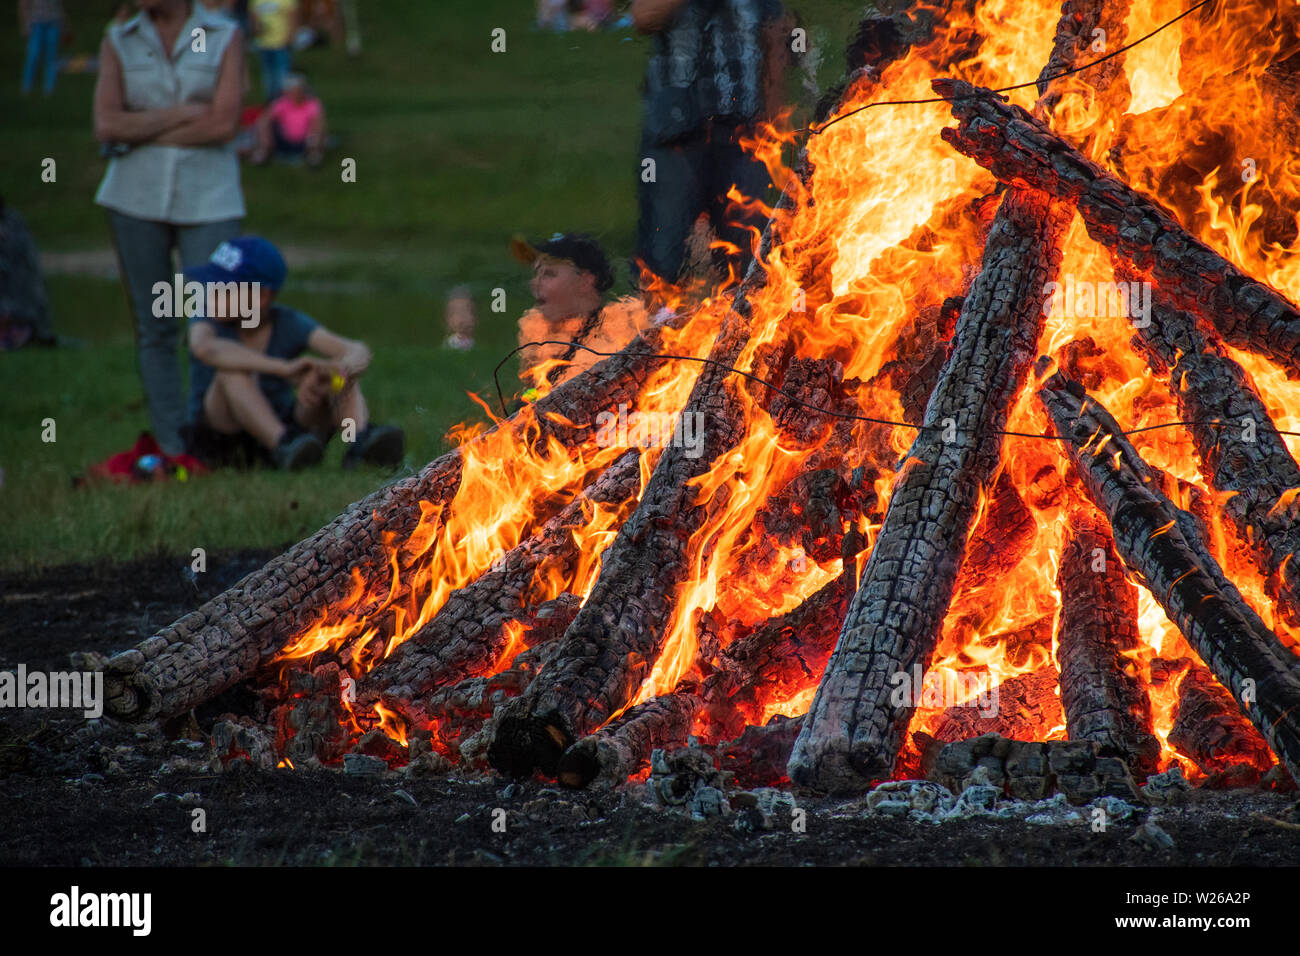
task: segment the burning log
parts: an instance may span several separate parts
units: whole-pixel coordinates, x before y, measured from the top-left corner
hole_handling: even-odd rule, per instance
[[[1138,328],[1140,346],[1154,371],[1167,375],[1182,418],[1192,423],[1189,429],[1208,480],[1215,490],[1232,493],[1223,507],[1243,542],[1247,542],[1271,593],[1292,620],[1300,620],[1300,563],[1291,557],[1300,551],[1300,529],[1289,506],[1300,483],[1300,469],[1273,423],[1248,373],[1227,355],[1217,337],[1187,313],[1169,305],[1162,294],[1155,297],[1149,323]],[[1116,276],[1123,281],[1133,281],[1137,274],[1125,264],[1116,262]]]
[[[923,426],[896,481],[891,502],[839,640],[790,759],[789,774],[796,783],[828,790],[859,790],[892,771],[913,708],[892,705],[890,676],[927,663],[936,646],[962,562],[979,495],[988,491],[1000,457],[1001,434],[1043,328],[1042,291],[1058,274],[1063,237],[1071,215],[1067,205],[1039,190],[1012,188],[1002,200],[987,240],[981,269],[963,304],[952,347],[927,407]],[[1076,59],[1081,51],[1074,34],[1081,10],[1101,7],[1099,0],[1077,4],[1072,0],[1062,6],[1057,44],[1040,83]]]
[[[739,288],[710,350],[710,361],[699,374],[681,415],[700,417],[704,448],[689,450],[674,444],[664,449],[636,509],[603,556],[601,573],[587,601],[567,633],[560,653],[523,695],[502,707],[488,757],[494,768],[524,776],[536,768],[553,777],[561,754],[576,740],[594,731],[629,702],[651,670],[663,647],[672,614],[671,604],[690,568],[687,543],[706,518],[707,508],[698,502],[695,480],[710,471],[745,435],[745,404],[731,371],[751,337],[751,308],[748,299],[767,280],[760,255]],[[787,189],[768,224],[762,243],[764,255],[776,238],[776,224],[795,201],[793,192]]]
[[[937,78],[932,85],[942,96],[958,98],[951,104],[959,126],[940,131],[943,139],[1009,184],[1026,186],[1044,191],[1058,201],[1076,204],[1091,237],[1153,280],[1170,302],[1214,326],[1229,344],[1268,356],[1286,369],[1291,377],[1300,376],[1300,310],[1274,289],[1246,274],[1186,232],[1167,208],[1132,189],[1050,132],[1043,123],[992,93],[959,80]]]
[[[1241,716],[1232,697],[1205,667],[1194,663],[1185,674],[1179,687],[1179,699],[1168,741],[1181,752],[1191,758],[1202,772],[1208,775],[1224,772],[1239,765],[1250,767],[1248,784],[1258,783],[1260,777],[1274,765],[1275,761],[1265,742],[1253,726]]]
[[[445,508],[459,489],[464,450],[463,446],[435,460],[414,476],[384,488],[354,504],[331,523],[213,599],[136,646],[109,659],[105,672],[106,707],[111,715],[136,722],[173,715],[200,704],[248,676],[273,658],[294,636],[343,599],[352,587],[351,570],[382,568],[385,536],[403,540],[413,531],[422,515],[421,503]],[[553,438],[575,448],[595,435],[598,411],[634,400],[650,374],[667,360],[654,357],[660,335],[654,329],[635,339],[619,353],[561,385],[496,428],[528,429],[538,442]]]
[[[403,687],[381,694],[381,701],[395,710],[411,727],[429,730],[447,753],[455,752],[462,742],[478,732],[499,705],[525,691],[538,672],[554,655],[558,640],[576,615],[581,603],[577,597],[567,592],[539,606],[531,624],[513,623],[507,628],[515,635],[503,655],[514,653],[507,669],[485,676],[472,677],[438,687],[426,696],[409,696]]]
[[[987,489],[999,462],[1002,432],[1042,329],[1041,288],[1055,277],[1066,220],[1065,209],[1038,193],[1015,189],[1004,198],[986,246],[983,266],[962,309],[952,350],[926,411],[924,424],[899,475],[887,513],[835,649],[791,758],[790,776],[796,783],[828,790],[862,789],[872,780],[889,775],[912,709],[892,706],[890,676],[929,661],[952,596],[981,492]]]
[[[1083,59],[1087,59],[1100,30],[1105,47],[1116,50],[1125,44],[1128,17],[1131,4],[1128,0],[1064,0],[1058,21],[1051,54],[1038,80],[1040,106],[1051,111],[1068,88],[1069,79],[1062,77],[1049,83],[1047,79],[1072,68]],[[1130,90],[1122,58],[1113,58],[1101,62],[1086,73],[1089,85],[1102,93],[1108,112],[1114,116],[1120,116],[1127,110],[1130,100]]]
[[[786,781],[786,766],[804,719],[803,715],[792,718],[777,716],[763,726],[746,726],[736,739],[717,745],[716,752],[721,771],[734,773],[737,784],[747,788],[776,786]]]
[[[771,620],[750,635],[740,639],[722,652],[722,664],[704,683],[705,718],[711,728],[711,739],[725,739],[739,735],[747,724],[763,724],[765,701],[787,700],[817,681],[833,649],[853,593],[851,569],[822,587],[793,610]]]
[[[1091,501],[1108,517],[1117,550],[1129,568],[1133,569],[1216,678],[1225,686],[1294,777],[1300,763],[1300,664],[1256,615],[1210,555],[1194,517],[1174,505],[1158,490],[1164,477],[1142,460],[1108,412],[1078,386],[1057,374],[1048,379],[1038,392]]]
[[[567,787],[582,788],[594,782],[609,786],[620,784],[649,761],[653,749],[684,745],[701,702],[693,689],[686,688],[665,696],[653,698],[631,708],[620,718],[570,747],[558,761],[557,780]]]
[[[933,739],[944,744],[994,733],[1013,739],[1032,739],[1044,731],[1063,725],[1065,718],[1057,693],[1058,675],[1054,666],[1044,665],[1036,670],[1007,679],[996,687],[961,705],[946,707],[934,730]]]
[[[1150,703],[1138,679],[1135,662],[1127,655],[1139,649],[1137,590],[1124,578],[1123,568],[1103,519],[1091,509],[1078,508],[1070,517],[1070,536],[1062,554],[1056,582],[1061,594],[1059,625],[1060,699],[1063,706],[1069,740],[1092,740],[1101,756],[1122,756],[1140,777],[1157,771],[1160,743],[1151,731]]]
[[[635,504],[640,476],[640,452],[634,448],[623,455],[573,501],[532,536],[502,557],[496,566],[469,585],[453,593],[436,616],[366,676],[360,699],[367,701],[383,693],[406,699],[424,695],[443,683],[487,671],[511,642],[510,624],[531,622],[532,602],[530,594],[549,569],[559,570],[561,580],[569,580],[570,572],[584,556],[584,550],[573,534],[587,524],[593,505],[606,505],[620,508],[622,520]]]

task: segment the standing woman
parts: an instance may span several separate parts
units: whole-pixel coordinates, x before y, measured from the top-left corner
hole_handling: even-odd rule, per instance
[[[179,315],[154,315],[155,283],[174,281],[173,249],[179,252],[181,269],[202,264],[222,241],[238,236],[245,210],[234,143],[242,100],[243,38],[236,23],[189,0],[138,0],[139,14],[110,28],[101,48],[94,102],[94,135],[114,154],[94,201],[107,208],[122,277],[136,318],[140,368],[155,437],[166,454],[178,454],[185,449],[180,430],[186,412],[177,349]]]

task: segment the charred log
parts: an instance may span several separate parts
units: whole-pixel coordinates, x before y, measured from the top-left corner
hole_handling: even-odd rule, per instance
[[[982,270],[973,285],[958,322],[953,350],[928,405],[924,424],[897,479],[891,502],[836,648],[791,758],[790,778],[800,784],[830,790],[860,789],[890,773],[912,710],[891,705],[889,676],[929,662],[950,602],[981,492],[987,490],[1000,456],[1002,430],[1031,359],[1042,325],[1041,288],[1057,274],[1066,210],[1038,193],[1012,190],[1003,201],[986,246]]]
[[[1139,343],[1154,371],[1167,375],[1182,419],[1193,423],[1188,427],[1208,479],[1215,490],[1232,493],[1223,507],[1242,541],[1248,545],[1272,595],[1293,621],[1300,620],[1300,563],[1291,557],[1300,551],[1300,526],[1288,504],[1300,482],[1300,469],[1277,430],[1248,373],[1228,355],[1214,333],[1200,325],[1191,314],[1169,306],[1161,294],[1154,299],[1149,322],[1138,323]],[[1136,281],[1136,272],[1117,261],[1115,275],[1123,281]]]
[[[674,444],[664,449],[638,505],[604,555],[600,575],[584,607],[570,627],[558,657],[541,674],[525,694],[502,707],[488,757],[495,768],[521,776],[537,768],[554,777],[560,755],[577,739],[588,735],[628,703],[649,674],[662,649],[672,617],[672,602],[689,570],[688,542],[707,517],[707,505],[699,502],[694,480],[712,469],[744,436],[747,401],[731,371],[750,339],[752,309],[748,300],[767,280],[760,255],[737,292],[709,353],[711,361],[700,373],[681,414],[700,417],[703,448],[687,449]],[[792,189],[783,195],[763,237],[764,255],[776,239],[779,222],[796,201]]]
[[[745,788],[777,786],[787,781],[786,768],[795,741],[805,718],[801,715],[793,718],[776,717],[763,726],[746,726],[736,739],[717,745],[716,752],[720,769],[734,774],[737,783]]]
[[[397,482],[353,504],[335,520],[220,595],[133,648],[111,658],[106,668],[105,691],[108,713],[126,720],[143,721],[184,711],[227,689],[269,661],[296,636],[344,599],[352,588],[351,569],[369,570],[383,567],[386,537],[403,540],[415,529],[422,515],[421,502],[440,508],[451,502],[459,488],[463,451],[458,449],[434,461],[416,476]],[[654,356],[660,334],[654,330],[635,339],[623,351],[564,383],[502,424],[538,442],[553,438],[575,448],[596,434],[598,412],[634,399],[651,373],[667,361]]]
[[[1300,761],[1300,664],[1252,610],[1209,553],[1194,517],[1178,508],[1158,490],[1164,477],[1144,462],[1108,413],[1076,384],[1054,374],[1037,393],[1053,422],[1089,498],[1108,517],[1118,554],[1137,575],[1218,680],[1231,690],[1234,700],[1294,776]]]
[[[594,782],[610,786],[620,784],[648,762],[652,749],[685,744],[701,700],[691,689],[682,689],[672,694],[651,699],[628,710],[622,717],[570,747],[559,761],[557,779],[563,785],[575,788],[585,787]]]
[[[1070,211],[1064,203],[1038,190],[1012,188],[1002,200],[987,240],[981,270],[963,304],[950,355],[927,407],[923,426],[897,479],[887,514],[835,650],[793,752],[789,769],[793,781],[826,790],[856,790],[892,772],[912,709],[891,704],[889,677],[927,663],[935,648],[963,558],[979,495],[988,491],[1000,456],[1002,431],[1043,326],[1042,291],[1057,275]],[[1073,65],[1082,51],[1071,35],[1082,9],[1100,9],[1102,0],[1062,6],[1058,41],[1042,79],[1052,76],[1052,67]],[[1052,106],[1045,97],[1037,108],[1045,114]]]
[[[703,690],[709,739],[728,739],[741,733],[746,724],[763,724],[765,702],[788,700],[817,682],[834,647],[852,595],[851,571],[828,583],[793,610],[770,621],[723,651],[720,667],[706,679]]]
[[[640,453],[634,449],[624,454],[567,507],[468,586],[453,593],[434,618],[371,672],[364,683],[361,698],[364,702],[382,693],[409,699],[424,695],[445,682],[486,672],[507,647],[511,638],[510,626],[518,622],[530,623],[537,603],[531,596],[550,571],[567,581],[583,554],[573,534],[587,524],[595,505],[619,508],[623,518],[634,506],[640,478]]]
[[[994,94],[959,80],[939,79],[932,83],[941,96],[958,98],[951,104],[959,126],[942,130],[943,139],[985,167],[1005,183],[1043,190],[1057,201],[1075,203],[1092,237],[1153,281],[1170,302],[1214,326],[1229,344],[1268,356],[1285,368],[1292,377],[1300,376],[1300,310],[1277,291],[1246,274],[1188,233],[1166,207],[1132,189],[1050,132],[1040,121]]]
[[[1141,777],[1158,770],[1160,743],[1152,732],[1149,700],[1140,683],[1132,653],[1142,645],[1137,627],[1138,607],[1136,590],[1125,578],[1105,521],[1090,508],[1078,508],[1070,517],[1070,534],[1062,555],[1056,583],[1061,595],[1059,626],[1060,695],[1069,739],[1093,741],[1101,755],[1123,757]]]
[[[1043,735],[1045,731],[1062,725],[1065,719],[1057,693],[1058,675],[1054,667],[1045,665],[1032,672],[1010,678],[993,688],[961,705],[947,707],[934,727],[933,739],[945,743],[964,740],[995,732],[1011,739],[1034,739]]]
[[[1253,779],[1242,783],[1253,784],[1274,765],[1275,761],[1266,743],[1255,728],[1242,716],[1231,694],[1215,680],[1209,670],[1198,664],[1193,664],[1183,678],[1179,688],[1179,700],[1168,742],[1189,758],[1207,775],[1223,772],[1242,764],[1250,768]]]

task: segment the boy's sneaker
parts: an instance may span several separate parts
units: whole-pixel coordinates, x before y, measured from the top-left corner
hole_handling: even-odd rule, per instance
[[[389,425],[372,424],[356,436],[356,440],[348,446],[343,458],[343,468],[350,470],[355,468],[362,462],[369,464],[393,467],[400,465],[403,459],[405,443],[403,429]]]
[[[272,453],[272,459],[277,469],[291,471],[296,471],[319,464],[324,454],[324,444],[311,432],[286,433]]]

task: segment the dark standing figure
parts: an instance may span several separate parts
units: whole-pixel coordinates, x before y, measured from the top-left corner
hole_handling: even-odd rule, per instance
[[[19,0],[19,14],[23,36],[27,39],[26,52],[22,73],[21,89],[24,95],[29,94],[34,86],[38,65],[44,60],[43,93],[48,96],[53,93],[57,76],[60,38],[64,14],[61,0]]]
[[[686,242],[699,215],[706,213],[718,237],[740,248],[734,264],[742,274],[752,257],[749,227],[764,228],[761,214],[734,206],[725,196],[733,184],[746,197],[763,198],[772,185],[765,167],[740,148],[740,137],[753,133],[756,121],[770,117],[780,95],[779,85],[788,59],[789,37],[780,0],[633,0],[632,15],[636,28],[655,37],[645,79],[639,187],[639,219],[636,255],[651,272],[670,283],[679,279],[686,253]],[[646,159],[654,160],[654,181],[647,182]]]
[[[178,251],[182,268],[202,263],[222,241],[238,235],[245,210],[234,143],[242,95],[242,36],[234,22],[188,0],[136,0],[141,12],[124,23],[112,25],[102,45],[94,105],[95,136],[113,155],[94,201],[107,208],[122,276],[136,318],[140,368],[155,437],[166,454],[177,455],[185,449],[179,432],[186,413],[177,351],[178,317],[155,307],[159,283],[171,284],[177,271],[171,257]]]
[[[50,322],[49,303],[35,242],[23,218],[0,197],[0,351],[17,348],[29,342],[47,345],[57,344]]]

